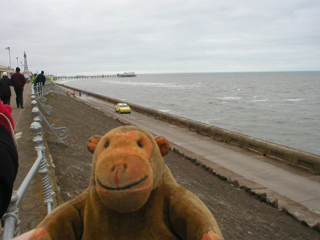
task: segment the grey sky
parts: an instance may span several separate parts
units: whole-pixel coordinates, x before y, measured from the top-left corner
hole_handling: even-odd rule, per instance
[[[127,71],[134,71],[138,73],[187,72],[227,72],[250,71],[320,71],[320,1],[294,0],[240,0],[193,0],[189,1],[175,0],[94,0],[90,1],[78,0],[0,0],[1,4],[0,65],[9,66],[9,55],[5,47],[10,47],[12,67],[16,67],[18,56],[19,66],[23,58],[23,51],[27,52],[29,69],[34,72],[43,70],[57,75],[98,74],[111,74]]]

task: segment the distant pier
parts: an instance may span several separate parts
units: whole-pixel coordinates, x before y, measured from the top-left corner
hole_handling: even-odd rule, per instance
[[[100,75],[88,76],[82,75],[79,75],[75,76],[57,76],[54,78],[59,79],[85,79],[100,78],[117,78],[120,76],[116,75]]]
[[[133,72],[124,72],[123,74],[117,73],[119,74],[111,75],[101,75],[87,76],[83,75],[69,76],[57,76],[54,78],[59,79],[83,79],[102,78],[115,78],[132,77],[136,77],[136,74]]]

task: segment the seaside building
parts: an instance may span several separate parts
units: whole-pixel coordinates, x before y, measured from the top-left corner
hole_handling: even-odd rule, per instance
[[[11,67],[5,67],[7,66],[0,65],[0,77],[2,77],[3,72],[7,72],[9,77],[16,71],[13,70],[9,68]]]

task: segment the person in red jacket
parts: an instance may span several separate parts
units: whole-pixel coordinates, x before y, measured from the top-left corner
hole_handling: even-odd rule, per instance
[[[20,108],[24,108],[23,105],[23,92],[24,86],[26,82],[26,80],[23,74],[20,73],[20,69],[18,66],[16,69],[16,73],[15,73],[11,76],[11,80],[16,94],[16,100],[17,108],[22,107]]]

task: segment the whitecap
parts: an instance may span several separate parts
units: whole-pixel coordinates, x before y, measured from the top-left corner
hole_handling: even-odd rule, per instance
[[[222,101],[229,100],[239,100],[243,98],[241,97],[218,97],[215,99],[220,100],[224,100]]]
[[[288,99],[282,100],[288,102],[294,102],[301,101],[304,99],[298,98],[294,98],[292,99]]]
[[[259,99],[255,100],[252,100],[252,102],[266,102],[270,100],[268,99]]]

